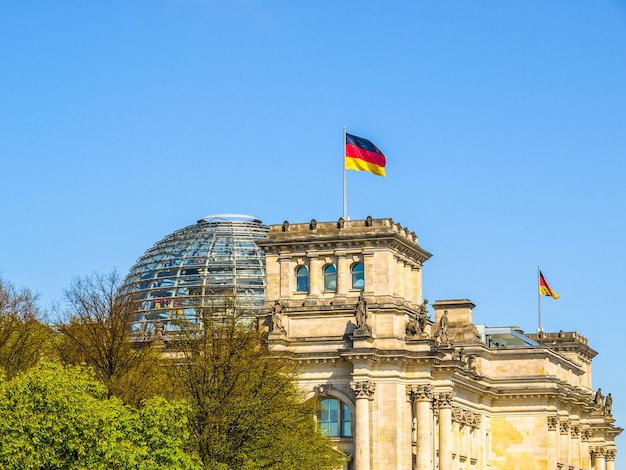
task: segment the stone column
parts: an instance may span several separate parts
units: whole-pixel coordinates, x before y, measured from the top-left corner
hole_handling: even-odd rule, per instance
[[[369,401],[371,400],[375,390],[375,383],[367,381],[351,382],[351,387],[355,395],[356,401],[356,419],[355,442],[355,470],[370,470],[370,441],[369,408]]]
[[[558,454],[558,439],[557,434],[558,430],[559,422],[558,416],[547,416],[548,434],[548,468],[550,469],[557,468]]]
[[[322,272],[322,268],[324,264],[324,260],[316,257],[310,258],[309,267],[309,295],[316,297],[320,295],[322,290],[322,280],[323,276]]]
[[[589,428],[581,425],[581,463],[580,468],[586,470],[591,468],[592,462],[592,449],[589,442],[591,438],[591,432]]]
[[[418,303],[414,295],[412,269],[411,265],[407,263],[404,267],[404,298],[412,303]]]
[[[352,260],[346,257],[346,255],[342,253],[335,253],[338,257],[337,276],[337,295],[346,296],[351,288],[351,276],[350,267],[352,263]]]
[[[404,270],[405,264],[402,260],[396,259],[395,274],[395,281],[393,286],[394,294],[402,298],[405,298],[405,283]]]
[[[432,409],[433,389],[431,385],[414,385],[410,387],[411,399],[414,405],[417,424],[416,461],[416,470],[432,470],[433,455],[432,452],[433,447],[432,442],[431,428],[433,419]]]
[[[615,470],[615,457],[617,452],[616,449],[612,448],[608,448],[606,451],[606,470]]]
[[[581,467],[581,444],[580,435],[581,429],[579,424],[572,424],[570,428],[570,434],[571,438],[570,443],[571,448],[570,457],[570,462],[573,467],[577,469]]]
[[[594,470],[606,470],[606,463],[605,459],[606,455],[606,449],[603,447],[596,447],[591,450],[594,464]]]
[[[281,254],[278,256],[278,260],[280,268],[280,295],[279,293],[280,298],[289,298],[294,290],[292,286],[292,278],[295,278],[295,274],[292,270],[292,266],[294,266],[289,255]]]
[[[379,295],[383,292],[380,292],[379,285],[376,281],[377,281],[376,271],[376,265],[373,252],[363,252],[362,259],[363,264],[364,268],[364,286],[363,291],[365,295]],[[385,291],[388,284],[383,283]],[[385,277],[389,277],[387,273],[384,273]]]
[[[452,391],[448,393],[443,393],[438,395],[437,399],[437,403],[439,407],[439,470],[452,470],[452,451],[453,447],[452,438],[452,402],[455,395]]]
[[[560,437],[559,442],[559,462],[562,463],[564,468],[569,468],[570,463],[569,454],[569,450],[570,439],[569,432],[570,424],[568,420],[564,419],[559,422]]]

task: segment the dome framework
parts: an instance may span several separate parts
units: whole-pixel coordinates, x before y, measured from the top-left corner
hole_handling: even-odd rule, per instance
[[[251,216],[231,214],[219,214],[202,218],[195,224],[176,231],[156,243],[139,258],[126,277],[123,290],[131,294],[137,313],[133,328],[134,333],[153,333],[158,325],[166,332],[178,331],[185,325],[200,325],[203,312],[217,312],[233,304],[243,321],[252,321],[265,299],[265,258],[263,250],[255,243],[266,238],[268,228],[259,220]]]

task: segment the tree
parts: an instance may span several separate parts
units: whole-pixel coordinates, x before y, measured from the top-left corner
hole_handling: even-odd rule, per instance
[[[246,470],[258,469],[289,470],[296,468],[321,470],[341,467],[338,454],[330,448],[329,442],[320,432],[313,421],[315,406],[303,401],[294,384],[293,377],[296,369],[288,363],[269,356],[265,348],[261,347],[258,332],[239,323],[233,306],[224,306],[218,309],[203,311],[203,328],[199,330],[182,329],[177,346],[179,353],[174,357],[175,365],[169,368],[178,389],[190,405],[189,420],[192,441],[206,468]]]
[[[4,370],[7,377],[10,378],[36,364],[45,355],[49,348],[51,333],[47,325],[38,320],[40,313],[37,303],[37,296],[28,289],[17,290],[11,283],[0,278],[0,368]]]
[[[183,451],[188,435],[184,404],[157,398],[146,402],[140,412],[125,405],[116,397],[108,398],[106,387],[95,380],[92,372],[80,366],[64,366],[52,363],[41,363],[37,366],[8,382],[0,381],[0,468],[8,470],[51,469],[121,469],[155,470],[164,468],[177,469],[200,469],[199,461]]]
[[[77,278],[65,293],[66,309],[60,316],[65,319],[56,326],[60,336],[56,344],[60,359],[67,364],[79,364],[84,363],[93,368],[97,378],[105,384],[110,393],[137,407],[142,399],[163,393],[164,386],[160,352],[149,347],[149,343],[141,342],[134,342],[131,329],[136,313],[131,295],[120,290],[123,279],[114,271],[107,275],[98,273],[82,278]]]

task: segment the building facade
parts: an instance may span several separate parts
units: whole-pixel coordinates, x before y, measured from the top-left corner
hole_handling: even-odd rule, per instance
[[[591,361],[596,354],[584,337],[574,332],[525,334],[517,328],[491,328],[473,323],[470,299],[438,300],[430,306],[422,293],[422,265],[432,256],[420,247],[416,234],[389,219],[368,219],[364,220],[271,225],[266,239],[257,243],[266,253],[266,301],[257,318],[271,353],[300,363],[299,384],[306,398],[320,402],[318,424],[345,456],[347,470],[399,469],[403,470],[518,469],[613,470],[616,452],[614,439],[622,430],[616,427],[611,412],[612,397],[591,389]]]

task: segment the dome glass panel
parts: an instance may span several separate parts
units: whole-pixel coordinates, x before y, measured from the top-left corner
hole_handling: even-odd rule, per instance
[[[268,227],[255,217],[225,214],[205,217],[195,224],[174,232],[153,245],[137,262],[131,269],[124,282],[124,290],[132,294],[138,315],[132,329],[137,333],[153,333],[158,320],[165,332],[179,330],[181,325],[200,324],[202,312],[219,310],[219,306],[227,302],[234,305],[243,321],[252,321],[265,299],[265,259],[263,250],[255,243],[266,238]]]

